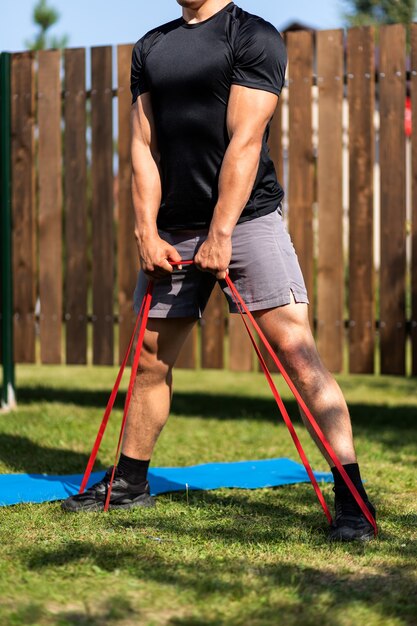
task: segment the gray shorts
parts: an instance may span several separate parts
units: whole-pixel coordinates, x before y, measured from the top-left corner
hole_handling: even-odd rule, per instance
[[[229,268],[229,275],[248,307],[252,311],[273,308],[289,304],[291,291],[296,302],[309,303],[307,293],[297,256],[279,210],[268,214],[236,225],[232,237],[232,256]],[[216,282],[216,277],[212,273],[199,271],[193,264],[175,272],[166,278],[155,281],[149,317],[157,318],[186,317],[200,318]],[[193,259],[199,247],[206,240],[208,229],[181,231],[159,231],[160,236],[176,248],[183,260]],[[140,269],[134,295],[134,310],[137,315],[146,290],[148,279]],[[226,282],[222,279],[219,283],[228,301],[231,314],[238,312]]]

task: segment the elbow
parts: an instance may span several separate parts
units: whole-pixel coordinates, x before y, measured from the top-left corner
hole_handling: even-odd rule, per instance
[[[243,152],[246,156],[248,153],[259,154],[262,148],[262,135],[252,134],[235,133],[231,136],[230,143],[232,150],[239,154]]]
[[[138,150],[132,150],[131,155],[131,164],[132,172],[133,176],[142,174],[145,169],[152,169],[156,166],[157,170],[160,171],[160,154],[158,150],[154,150],[149,146]]]

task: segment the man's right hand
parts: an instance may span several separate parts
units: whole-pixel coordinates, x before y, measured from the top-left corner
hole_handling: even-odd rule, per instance
[[[166,277],[173,272],[173,267],[169,261],[179,263],[182,259],[176,248],[157,236],[137,237],[137,243],[141,268],[148,277],[155,279],[161,279]]]

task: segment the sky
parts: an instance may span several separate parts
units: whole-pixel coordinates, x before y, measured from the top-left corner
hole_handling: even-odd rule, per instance
[[[60,20],[50,33],[59,36],[66,33],[69,37],[69,47],[85,47],[136,42],[146,32],[156,26],[182,16],[182,7],[174,0],[49,0],[49,4],[60,12]],[[293,20],[304,22],[315,28],[326,29],[342,27],[343,0],[241,0],[235,2],[238,6],[271,22],[280,30]],[[0,0],[1,13],[0,28],[0,50],[13,52],[25,49],[24,42],[34,36],[36,29],[32,22],[32,12],[36,0]]]

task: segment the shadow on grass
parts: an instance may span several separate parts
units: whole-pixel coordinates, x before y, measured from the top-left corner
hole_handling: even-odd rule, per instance
[[[58,620],[52,623],[64,626],[109,626],[129,618],[134,614],[136,620],[139,615],[132,607],[128,597],[117,595],[100,602],[99,607],[91,607],[84,602],[84,608],[74,609],[68,609],[51,612],[39,604],[30,603],[16,608],[6,616],[5,613],[3,624],[33,626],[37,626],[41,624],[52,624],[51,619]],[[0,619],[4,617],[0,613]]]
[[[347,575],[341,572],[328,572],[310,567],[299,568],[295,565],[280,564],[257,567],[258,574],[270,588],[271,584],[279,589],[290,585],[297,590],[296,599],[285,601],[285,594],[281,599],[259,603],[256,608],[247,610],[237,615],[224,617],[220,615],[207,617],[190,616],[172,618],[166,626],[245,626],[249,624],[256,626],[274,626],[279,623],[288,626],[318,626],[343,626],[349,623],[362,623],[364,617],[363,606],[368,608],[367,618],[371,624],[386,624],[390,618],[395,619],[395,624],[414,625],[417,607],[413,566],[392,566],[379,573]]]
[[[59,403],[75,405],[82,407],[93,407],[98,408],[106,406],[110,396],[111,389],[105,391],[91,390],[72,388],[64,388],[40,385],[34,386],[19,386],[17,393],[19,406],[35,404],[41,402]],[[119,391],[117,399],[117,405],[122,407],[125,397],[125,392]]]
[[[223,507],[224,514],[201,519],[193,516],[161,517],[147,521],[137,516],[135,527],[141,541],[127,546],[120,542],[113,546],[106,541],[99,544],[87,540],[70,542],[53,549],[43,546],[31,546],[18,555],[31,570],[41,572],[49,568],[66,567],[72,564],[98,568],[107,574],[118,570],[141,581],[171,586],[189,594],[190,608],[186,617],[172,617],[167,624],[175,626],[244,626],[251,624],[262,626],[303,624],[333,626],[346,624],[346,612],[358,605],[365,606],[377,616],[402,618],[407,625],[416,616],[415,569],[410,557],[417,556],[417,544],[410,543],[406,553],[399,553],[394,563],[384,565],[383,569],[366,572],[354,567],[338,571],[329,566],[315,567],[304,562],[297,564],[299,550],[305,558],[302,544],[307,538],[309,550],[328,552],[328,545],[320,531],[326,524],[317,511],[297,512],[296,520],[289,495],[274,505],[250,501],[241,494],[225,497],[215,493],[205,493],[199,498],[197,493],[191,503],[205,508],[212,513],[215,506]],[[227,544],[268,545],[268,563],[252,562],[246,553],[228,552]],[[367,547],[360,545],[334,546],[335,551],[339,550],[342,562],[346,563],[346,550],[350,553],[352,562],[367,553]],[[135,525],[116,513],[103,518],[110,529],[122,531]],[[234,608],[227,616],[216,613],[212,603],[219,596],[233,602]],[[385,538],[375,544],[376,551],[393,553],[390,539]],[[198,614],[192,607],[194,598],[204,601],[210,608],[210,617],[202,606]],[[264,601],[253,601],[249,608],[246,601],[249,593],[257,598],[265,592]],[[295,494],[300,503],[310,498],[305,488]],[[163,541],[157,542],[150,534],[160,533]],[[294,552],[291,561],[287,547],[292,543]],[[280,554],[280,545],[286,547],[284,559]],[[190,547],[200,545],[199,554]],[[314,533],[302,536],[306,528]],[[239,610],[239,602],[246,602],[243,609]],[[273,589],[272,601],[266,599]],[[219,542],[215,551],[211,542]],[[289,589],[297,591],[288,596]]]
[[[31,440],[27,437],[12,434],[0,433],[0,459],[10,467],[10,473],[33,473],[68,474],[79,473],[85,470],[90,455],[66,449],[44,446]],[[94,470],[98,471],[106,467],[97,459]]]
[[[243,419],[272,422],[281,421],[280,414],[273,398],[262,398],[195,392],[175,392],[173,399],[171,414],[183,417],[200,417],[221,420],[238,420]],[[405,441],[413,442],[417,421],[417,405],[397,405],[391,406],[370,403],[348,403],[355,434],[386,445],[391,450],[402,449]],[[76,404],[81,407],[105,408],[109,393],[72,389],[56,389],[44,386],[38,387],[23,387],[19,389],[19,400],[21,405],[45,401]],[[284,402],[293,421],[300,422],[297,403],[291,399]],[[123,392],[118,399],[118,406],[124,402],[125,395]],[[410,438],[405,434],[410,431]]]
[[[248,544],[274,546],[288,542],[293,543],[309,541],[316,542],[318,547],[329,546],[327,539],[328,523],[320,506],[311,485],[307,483],[294,485],[288,485],[264,489],[256,501],[243,490],[233,490],[193,492],[188,495],[188,504],[191,510],[207,510],[210,515],[203,523],[203,529],[199,520],[185,514],[180,524],[179,518],[162,513],[154,524],[155,532],[161,533],[161,537],[187,537],[192,541],[203,542],[209,540],[217,541],[230,545],[238,543],[244,546]],[[383,546],[388,549],[390,554],[394,553],[406,559],[417,558],[417,540],[404,539],[405,544],[398,543],[398,536],[387,529],[392,528],[414,529],[417,525],[417,513],[399,513],[391,509],[384,511],[383,518],[384,530],[379,529],[377,542],[371,545]],[[146,526],[137,511],[137,517],[131,518],[117,516],[107,518],[109,527],[117,531],[134,531]],[[161,500],[185,504],[185,495],[181,493],[159,495]],[[324,495],[330,510],[333,515],[333,493],[325,487]],[[348,549],[361,554],[366,544],[349,544]]]
[[[249,397],[230,394],[191,392],[174,392],[172,407],[172,414],[192,417],[199,416],[222,420],[247,418],[253,420],[276,421],[278,411],[273,397],[269,398]],[[391,406],[368,403],[348,403],[352,419],[360,426],[372,428],[376,425],[381,426],[394,426],[399,430],[415,427],[417,419],[417,397],[416,406],[404,405]],[[44,386],[28,387],[19,387],[19,402],[21,406],[45,401],[67,404],[74,404],[81,407],[105,408],[109,398],[109,392],[93,391],[82,389],[70,389],[56,388]],[[293,399],[285,400],[286,406],[293,416],[298,419],[298,411],[297,404]],[[120,392],[117,405],[122,406],[125,399],[125,392]]]

